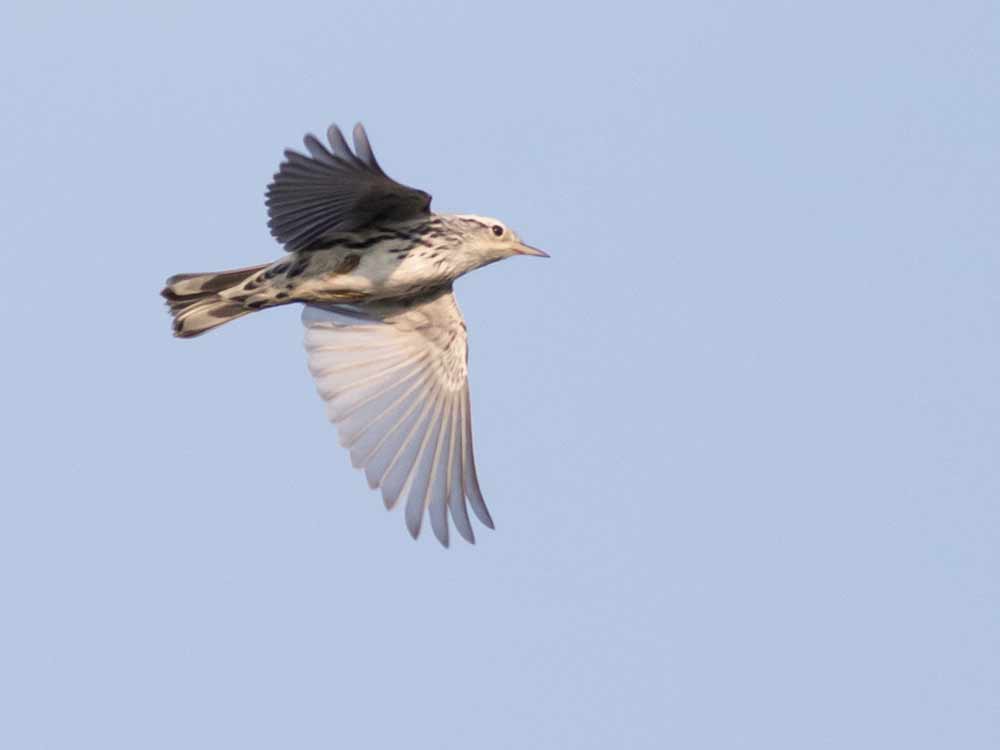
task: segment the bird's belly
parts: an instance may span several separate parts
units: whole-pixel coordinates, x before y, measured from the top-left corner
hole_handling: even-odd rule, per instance
[[[425,248],[408,251],[380,251],[365,253],[318,253],[311,260],[308,271],[297,286],[296,298],[320,301],[338,301],[406,297],[449,282],[455,277],[442,259]]]
[[[404,296],[410,293],[415,293],[450,281],[454,278],[446,264],[437,257],[429,257],[433,254],[424,248],[410,252],[386,253],[373,257],[367,267],[370,271],[373,284],[381,293]],[[359,270],[367,265],[363,263]]]

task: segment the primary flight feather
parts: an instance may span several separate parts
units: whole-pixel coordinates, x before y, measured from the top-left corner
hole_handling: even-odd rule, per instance
[[[387,509],[403,502],[406,527],[416,539],[426,514],[437,539],[447,547],[450,521],[465,540],[475,542],[467,506],[483,525],[494,528],[477,479],[473,453],[467,361],[467,330],[451,289],[454,280],[467,272],[515,254],[547,257],[545,253],[525,244],[501,222],[487,217],[431,213],[429,193],[394,182],[378,165],[363,126],[355,126],[353,152],[336,125],[327,130],[328,147],[310,134],[303,139],[308,155],[288,150],[267,191],[269,228],[288,254],[272,263],[229,271],[171,276],[162,292],[173,316],[174,336],[194,337],[234,319],[265,308],[302,302],[310,372],[356,468],[364,468],[370,487],[380,489]]]

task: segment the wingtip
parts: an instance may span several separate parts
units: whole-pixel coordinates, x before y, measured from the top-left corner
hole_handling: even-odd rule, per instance
[[[454,527],[457,531],[460,537],[470,544],[475,545],[476,543],[476,539],[474,531],[466,516],[463,523],[457,519],[453,512],[451,516]]]
[[[374,155],[373,149],[363,124],[360,121],[356,123],[352,132],[352,137],[354,145],[354,150],[358,158],[371,169],[380,174],[385,175]]]
[[[334,154],[344,159],[348,159],[353,156],[341,130],[336,123],[330,125],[327,131],[327,137]]]
[[[472,545],[476,545],[476,539],[474,533],[472,533],[470,529],[469,535],[464,534],[460,528],[459,530],[459,534],[468,544]]]
[[[408,531],[410,535],[414,541],[418,540],[420,533],[420,523],[413,524],[407,518],[406,526]]]
[[[477,517],[482,524],[491,530],[495,530],[495,524],[489,511],[486,507],[484,502],[480,507],[473,506],[473,509]]]

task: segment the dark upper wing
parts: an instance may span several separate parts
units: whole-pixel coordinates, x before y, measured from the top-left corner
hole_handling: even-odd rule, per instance
[[[359,122],[353,130],[354,152],[351,151],[338,127],[334,124],[326,131],[332,152],[312,135],[305,135],[304,142],[310,156],[289,150],[268,188],[266,201],[272,235],[290,251],[309,249],[331,233],[358,230],[377,221],[403,221],[429,212],[431,196],[425,192],[398,183],[387,176],[376,161],[363,126]]]

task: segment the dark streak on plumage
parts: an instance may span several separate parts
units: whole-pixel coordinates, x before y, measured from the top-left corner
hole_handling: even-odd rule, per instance
[[[360,263],[361,257],[356,254],[349,254],[343,258],[334,270],[334,274],[347,274],[354,270]]]
[[[308,268],[310,260],[308,256],[304,255],[300,255],[291,266],[287,272],[287,277],[293,278],[302,274]]]
[[[393,239],[392,235],[384,234],[373,236],[364,240],[348,241],[344,241],[336,245],[336,247],[342,247],[348,249],[367,249],[381,242],[389,239]]]
[[[317,238],[302,248],[302,252],[339,249],[360,250],[371,248],[382,242],[394,239],[402,240],[411,246],[418,245],[430,248],[442,244],[432,242],[432,240],[450,236],[440,218],[435,217],[410,227],[402,229],[396,227],[374,224],[369,227],[374,234],[362,240],[352,238],[350,233],[338,233],[337,235]],[[459,243],[456,239],[444,244],[452,248]]]
[[[239,314],[242,310],[242,306],[236,302],[219,306],[208,309],[208,313],[212,318],[227,319]]]
[[[288,269],[291,263],[285,262],[272,267],[265,272],[265,278],[270,279],[276,276],[285,273]]]

